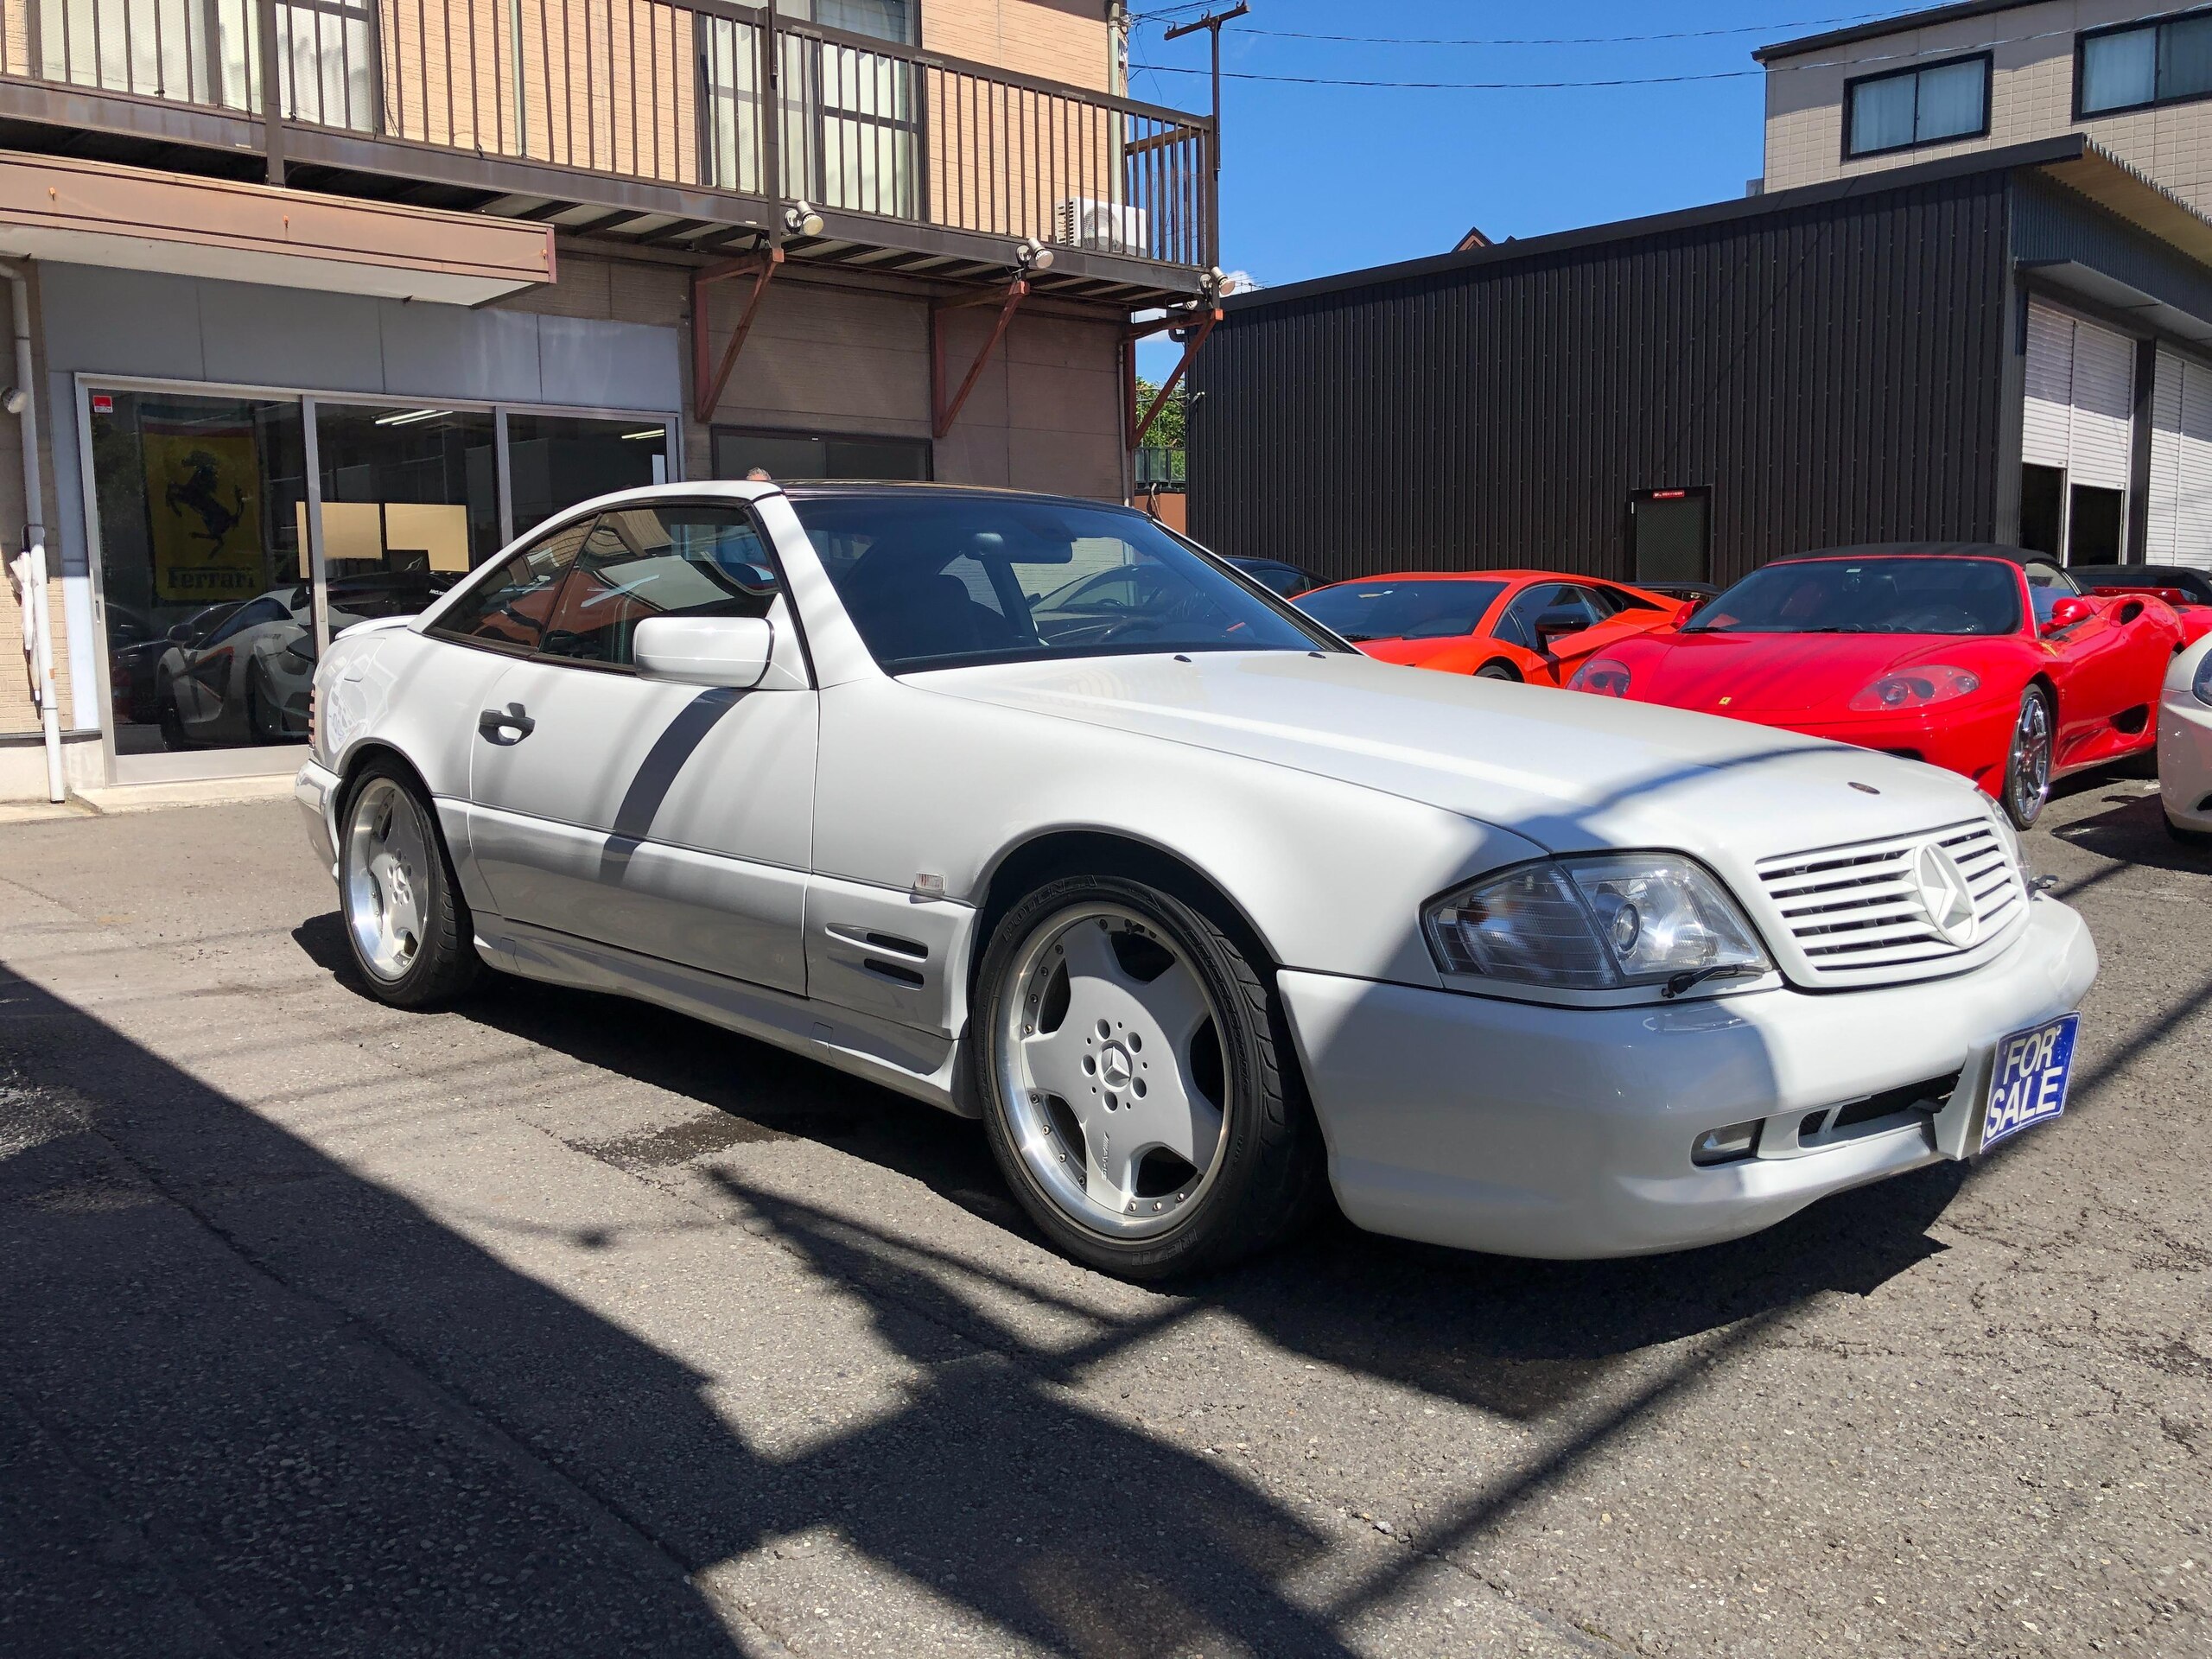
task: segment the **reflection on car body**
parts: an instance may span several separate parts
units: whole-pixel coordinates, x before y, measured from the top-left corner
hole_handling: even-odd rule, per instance
[[[1284,1236],[1329,1192],[1355,1223],[1382,1232],[1513,1255],[1587,1256],[1677,1249],[1754,1231],[1829,1193],[1980,1149],[2063,1104],[2075,1007],[2097,965],[2079,917],[2029,887],[2011,828],[1970,785],[1932,768],[1724,719],[1378,664],[1137,512],[1087,502],[925,486],[671,485],[603,499],[563,513],[415,620],[365,623],[334,640],[316,672],[317,734],[296,786],[312,842],[337,880],[350,950],[371,995],[410,1007],[459,998],[483,968],[648,999],[794,1049],[963,1116],[979,1117],[1008,1185],[1047,1239],[1095,1268],[1147,1279],[1217,1266]],[[1840,863],[1853,891],[1807,908]],[[1838,905],[1866,912],[1840,951]]]

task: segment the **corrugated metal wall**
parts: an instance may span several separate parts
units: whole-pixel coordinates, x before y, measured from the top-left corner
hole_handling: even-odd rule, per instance
[[[1284,558],[1331,579],[1394,569],[1528,565],[1617,576],[1630,575],[1627,500],[1638,489],[1711,486],[1714,578],[1730,581],[1777,551],[1900,537],[1986,538],[1993,533],[2008,282],[2005,174],[1993,171],[1517,257],[1509,249],[1453,270],[1234,308],[1196,360],[1190,433],[1192,534],[1223,553]]]

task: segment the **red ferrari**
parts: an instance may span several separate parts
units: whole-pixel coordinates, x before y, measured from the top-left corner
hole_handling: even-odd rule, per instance
[[[1294,604],[1378,660],[1477,677],[1560,686],[1591,654],[1624,637],[1671,625],[1688,610],[1681,602],[1617,582],[1529,570],[1488,570],[1465,573],[1404,573],[1333,583],[1298,595]]]
[[[2021,828],[2036,819],[2056,776],[2153,748],[2160,684],[2183,635],[2171,608],[2152,595],[2087,596],[2064,570],[2016,549],[1975,543],[1897,543],[1857,547],[1777,558],[1707,603],[1677,630],[1624,641],[1584,664],[1573,689],[1732,716],[1925,760],[1967,776],[1997,799]]]

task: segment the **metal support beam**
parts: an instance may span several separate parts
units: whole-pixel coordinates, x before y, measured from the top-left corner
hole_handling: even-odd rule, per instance
[[[276,0],[258,0],[256,10],[261,73],[260,101],[267,182],[276,187],[285,184],[286,162],[283,108],[283,83]]]
[[[1030,290],[1026,279],[1015,278],[1001,294],[995,291],[959,300],[933,302],[931,308],[932,422],[933,436],[940,440],[947,435],[985,367],[1003,339],[1020,305]],[[943,393],[946,380],[943,317],[946,312],[989,303],[995,299],[1001,302],[995,325],[958,389],[948,403]]]
[[[693,340],[693,390],[695,417],[702,425],[711,421],[772,276],[785,259],[780,248],[772,246],[759,252],[701,269],[693,274],[691,283],[691,322]],[[718,365],[709,371],[709,290],[711,283],[749,276],[753,282]]]
[[[1128,447],[1132,452],[1142,447],[1143,439],[1211,332],[1224,315],[1217,307],[1193,318],[1187,315],[1133,327],[1124,331],[1125,410],[1128,435]],[[1150,334],[1179,326],[1189,327],[1181,357],[1140,418],[1137,409],[1136,340]]]

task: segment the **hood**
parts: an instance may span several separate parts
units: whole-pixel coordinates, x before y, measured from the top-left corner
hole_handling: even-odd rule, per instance
[[[1691,632],[1649,636],[1618,654],[1630,672],[1630,696],[1679,709],[1719,711],[1745,716],[1788,715],[1840,709],[1882,674],[1909,664],[1951,661],[1970,667],[1990,642],[1980,637],[1878,634],[1783,634]]]
[[[1513,831],[1554,852],[1645,846],[1751,858],[1935,828],[1981,814],[1980,796],[1967,783],[1930,766],[1749,723],[1574,692],[1397,667],[1351,653],[1192,653],[1188,660],[1149,655],[948,669],[908,677],[916,689],[1241,756],[1412,798]]]

